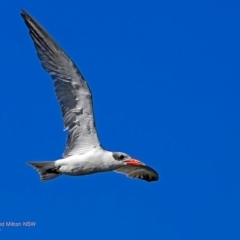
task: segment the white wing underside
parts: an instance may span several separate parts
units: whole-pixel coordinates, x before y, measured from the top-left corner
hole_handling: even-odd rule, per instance
[[[56,95],[60,105],[63,117],[64,125],[65,130],[69,130],[67,141],[67,146],[63,156],[65,158],[69,156],[81,154],[87,152],[87,151],[100,146],[95,126],[94,119],[91,93],[87,84],[77,67],[61,48],[39,24],[28,14],[24,11],[22,11],[22,15],[29,30],[30,35],[33,40],[39,58],[43,67],[51,76],[53,80]]]

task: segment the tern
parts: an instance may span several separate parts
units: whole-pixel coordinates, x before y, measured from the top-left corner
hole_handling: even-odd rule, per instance
[[[121,152],[113,152],[103,149],[99,141],[95,125],[92,102],[92,95],[87,83],[77,67],[74,63],[62,49],[44,29],[40,25],[34,18],[29,15],[26,11],[22,10],[21,14],[28,29],[35,46],[37,53],[43,67],[50,75],[52,79],[57,99],[60,105],[64,124],[64,130],[68,130],[67,142],[67,146],[62,158],[55,161],[31,162],[27,162],[39,172],[42,181],[50,180],[62,175],[77,176],[81,176],[95,173],[113,171],[124,174],[131,178],[140,179],[150,182],[159,180],[158,173],[153,169],[142,162],[129,156],[128,154]]]

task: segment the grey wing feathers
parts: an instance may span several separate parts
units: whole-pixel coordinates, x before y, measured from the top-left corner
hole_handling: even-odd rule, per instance
[[[144,165],[140,166],[133,166],[128,165],[121,167],[116,170],[115,171],[119,173],[126,174],[128,177],[141,179],[149,182],[152,181],[157,181],[159,177],[157,172],[153,169],[150,167]]]
[[[29,30],[30,35],[34,43],[39,58],[43,67],[52,77],[55,89],[56,95],[60,105],[64,122],[64,128],[69,130],[67,142],[67,147],[63,155],[65,157],[77,154],[81,154],[94,147],[99,147],[100,145],[95,126],[92,105],[92,98],[91,93],[87,84],[77,67],[60,47],[48,34],[29,14],[24,11],[21,14]]]

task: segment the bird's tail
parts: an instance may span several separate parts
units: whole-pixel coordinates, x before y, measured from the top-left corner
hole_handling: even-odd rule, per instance
[[[61,174],[55,166],[55,164],[52,160],[52,162],[28,162],[27,164],[31,165],[36,170],[37,170],[40,175],[41,180],[44,181],[50,180],[55,178],[61,176]]]

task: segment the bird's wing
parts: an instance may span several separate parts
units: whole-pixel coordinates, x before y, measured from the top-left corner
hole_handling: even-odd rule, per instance
[[[55,89],[56,95],[60,105],[63,117],[64,124],[64,128],[69,130],[67,141],[67,146],[65,151],[63,157],[80,154],[84,153],[89,150],[100,146],[95,126],[92,103],[92,96],[89,88],[84,78],[74,63],[60,47],[40,25],[26,12],[23,10],[21,14],[29,30],[30,35],[34,43],[39,58],[43,67],[52,77]]]
[[[128,177],[141,179],[149,182],[152,181],[157,181],[159,177],[157,172],[153,169],[145,165],[137,166],[126,165],[126,166],[121,167],[116,170],[115,171],[115,172],[124,174],[128,176]]]

